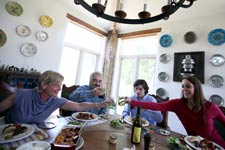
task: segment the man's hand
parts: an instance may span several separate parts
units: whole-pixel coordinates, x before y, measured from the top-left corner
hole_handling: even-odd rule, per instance
[[[104,91],[104,89],[99,87],[97,87],[93,89],[92,92],[94,96],[101,96],[105,94]]]

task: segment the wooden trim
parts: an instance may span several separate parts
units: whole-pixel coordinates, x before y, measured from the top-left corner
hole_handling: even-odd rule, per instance
[[[161,28],[157,28],[153,29],[145,30],[133,32],[128,33],[118,34],[118,38],[125,39],[134,38],[147,36],[152,35],[157,35],[160,31],[161,33]]]
[[[97,34],[101,36],[107,36],[107,33],[89,24],[70,14],[68,12],[67,14],[67,18],[70,19],[71,22],[74,23],[75,23],[81,26],[82,27],[83,27],[88,30]]]

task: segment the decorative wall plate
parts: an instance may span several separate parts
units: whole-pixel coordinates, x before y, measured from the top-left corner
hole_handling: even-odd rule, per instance
[[[44,31],[40,31],[36,32],[35,36],[38,41],[46,41],[48,38],[48,34]]]
[[[184,41],[189,44],[194,43],[196,40],[196,34],[192,31],[187,32],[184,36]]]
[[[0,28],[0,47],[1,47],[6,43],[7,39],[6,33],[2,30]]]
[[[221,66],[225,63],[225,59],[224,56],[223,56],[219,54],[217,54],[213,55],[210,59],[210,63],[214,66]]]
[[[209,32],[208,36],[208,40],[210,44],[215,45],[221,45],[225,43],[225,30],[221,29],[216,29],[212,30],[211,32]]]
[[[163,55],[160,55],[160,61],[161,63],[165,63],[169,62],[169,56],[165,54],[161,54]]]
[[[167,81],[169,78],[168,74],[165,72],[160,72],[158,75],[158,79],[161,81]]]
[[[52,26],[53,25],[53,21],[51,17],[49,16],[44,15],[40,17],[39,22],[43,27],[47,27],[47,28]]]
[[[213,87],[214,87],[218,88],[223,86],[224,82],[224,81],[223,77],[222,77],[218,75],[212,75],[209,80],[209,84]]]
[[[20,36],[25,37],[29,36],[31,34],[31,30],[28,26],[24,25],[18,25],[16,29],[16,33]]]
[[[221,96],[217,95],[211,95],[209,99],[210,101],[218,105],[219,106],[223,106],[224,104],[224,100]]]
[[[167,97],[165,89],[161,88],[158,88],[156,91],[156,95],[160,96],[160,97],[165,99]]]
[[[164,35],[160,37],[160,45],[163,47],[167,47],[171,46],[172,42],[173,42],[172,37],[168,34],[164,34]]]
[[[15,2],[7,2],[5,6],[6,9],[9,14],[15,16],[19,16],[23,13],[23,9],[21,5],[19,3]]]
[[[30,57],[36,54],[37,53],[37,49],[36,45],[35,45],[31,43],[24,43],[23,45],[22,43],[21,49],[20,49],[22,54],[27,57]]]

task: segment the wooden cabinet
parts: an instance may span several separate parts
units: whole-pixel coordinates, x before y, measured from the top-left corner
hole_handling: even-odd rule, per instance
[[[9,84],[11,86],[19,88],[29,88],[27,89],[33,88],[38,86],[38,79],[40,75],[41,74],[35,73],[28,73],[12,71],[0,71],[0,80],[1,82],[5,82]]]

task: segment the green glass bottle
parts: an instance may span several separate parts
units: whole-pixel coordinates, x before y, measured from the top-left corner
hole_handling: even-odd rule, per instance
[[[132,128],[131,141],[133,144],[140,144],[141,140],[141,134],[142,124],[140,116],[140,107],[138,107],[137,110],[136,116],[133,122]]]

